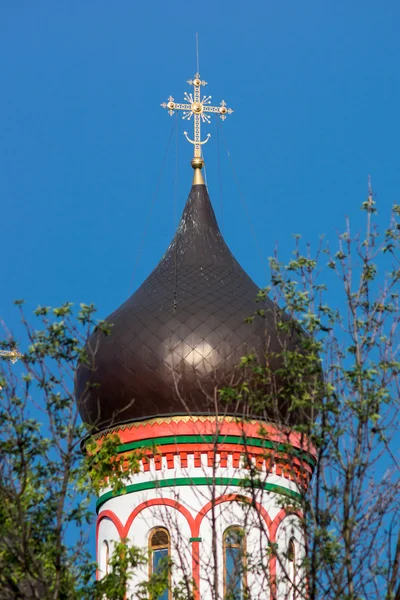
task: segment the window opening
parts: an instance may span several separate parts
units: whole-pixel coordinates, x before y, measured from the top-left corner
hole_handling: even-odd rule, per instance
[[[168,565],[168,558],[170,555],[170,537],[168,531],[164,528],[157,528],[151,532],[149,540],[150,560],[149,566],[150,568],[150,575],[153,574],[162,572]],[[171,600],[171,595],[168,589],[165,589],[164,592],[152,600]]]
[[[104,567],[104,571],[105,575],[109,575],[109,561],[110,557],[109,546],[108,542],[105,539],[103,542],[103,550],[102,555],[103,553],[103,558],[104,564],[103,562]]]
[[[243,600],[244,596],[245,582],[245,554],[246,552],[244,531],[238,527],[229,527],[224,533],[224,596],[226,600]]]
[[[296,555],[294,538],[292,537],[289,541],[287,552],[288,561],[289,563],[288,573],[289,577],[290,593],[290,600],[297,600],[296,587],[297,584],[296,579]]]

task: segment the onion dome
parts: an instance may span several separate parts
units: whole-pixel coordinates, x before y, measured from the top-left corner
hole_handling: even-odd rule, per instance
[[[244,370],[237,368],[243,355],[253,354],[263,364],[267,346],[269,353],[281,351],[282,346],[273,324],[273,302],[267,299],[266,318],[256,316],[251,324],[244,321],[260,306],[254,303],[259,289],[234,258],[222,236],[199,169],[172,242],[158,265],[137,291],[105,320],[112,325],[112,333],[108,336],[96,331],[88,343],[89,365],[79,364],[76,375],[76,394],[82,418],[86,423],[99,428],[109,427],[119,423],[161,416],[220,413],[234,414],[234,408],[216,407],[216,389],[239,382]]]
[[[252,324],[246,324],[244,319],[254,313],[258,288],[234,258],[221,235],[206,187],[202,182],[193,185],[174,239],[158,265],[137,291],[105,320],[113,326],[111,336],[96,332],[88,345],[92,349],[96,347],[93,368],[80,364],[76,376],[76,394],[79,401],[81,416],[86,423],[104,426],[113,423],[164,415],[193,413],[202,414],[214,411],[214,387],[228,385],[234,376],[242,356],[254,352],[261,361],[264,354],[263,320],[259,318]]]

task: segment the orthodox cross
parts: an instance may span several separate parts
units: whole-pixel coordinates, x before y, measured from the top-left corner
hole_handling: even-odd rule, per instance
[[[205,140],[201,141],[201,122],[206,123],[210,123],[211,119],[210,113],[218,113],[222,120],[225,120],[227,114],[231,114],[233,110],[226,107],[225,101],[221,101],[220,106],[210,106],[211,102],[211,96],[204,95],[201,99],[201,86],[207,85],[206,81],[200,79],[200,74],[196,73],[193,80],[188,80],[187,83],[194,88],[192,93],[185,92],[184,97],[187,103],[176,103],[171,95],[166,102],[162,103],[161,106],[168,109],[169,114],[172,116],[176,110],[184,110],[182,118],[190,121],[193,115],[194,127],[194,140],[190,139],[186,131],[184,133],[187,140],[194,145],[194,158],[201,158],[201,146],[205,144],[212,135],[208,134]]]

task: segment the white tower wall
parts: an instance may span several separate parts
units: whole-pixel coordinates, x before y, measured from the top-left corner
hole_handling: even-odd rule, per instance
[[[301,564],[305,552],[298,504],[312,471],[312,457],[309,450],[304,450],[291,433],[282,447],[282,432],[269,428],[272,448],[267,449],[254,445],[265,443],[265,434],[254,437],[259,428],[254,422],[247,432],[246,441],[240,446],[237,441],[240,426],[226,419],[218,424],[218,443],[214,443],[211,451],[209,441],[212,424],[211,419],[199,421],[194,420],[179,424],[175,416],[170,423],[144,423],[119,432],[125,447],[147,445],[150,427],[154,442],[139,472],[130,476],[126,483],[127,493],[114,497],[109,489],[105,488],[99,499],[97,550],[100,578],[106,573],[105,550],[108,546],[112,553],[113,543],[126,537],[132,545],[148,550],[150,532],[156,528],[166,528],[170,535],[170,556],[173,562],[171,579],[173,587],[183,580],[195,580],[195,600],[210,600],[214,597],[214,573],[217,572],[217,587],[220,599],[224,594],[224,533],[228,527],[237,526],[245,532],[246,558],[246,583],[250,598],[272,598],[276,589],[276,600],[290,600],[301,597],[292,590],[291,581],[298,587],[304,579]],[[135,588],[142,581],[146,581],[149,575],[149,568],[145,566],[137,570],[129,585],[128,597],[135,597]],[[257,486],[252,493],[243,486],[243,481],[249,478],[251,471],[246,465],[246,457],[255,467],[253,480]],[[289,542],[295,548],[293,561],[288,560]],[[277,546],[277,557],[270,553],[271,544]],[[292,447],[294,459],[287,453]],[[172,436],[176,444],[169,443]]]

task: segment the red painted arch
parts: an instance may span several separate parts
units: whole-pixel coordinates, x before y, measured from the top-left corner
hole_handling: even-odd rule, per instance
[[[100,512],[97,519],[96,528],[96,542],[97,542],[99,526],[102,520],[106,518],[112,521],[116,528],[120,537],[123,538],[123,531],[124,527],[123,527],[122,523],[118,517],[113,511],[109,510],[105,510]]]
[[[127,537],[131,526],[134,520],[140,512],[149,507],[159,505],[169,506],[179,511],[186,519],[190,528],[191,533],[191,537],[196,537],[195,532],[195,520],[189,511],[180,503],[171,499],[160,498],[158,499],[152,499],[143,502],[136,507],[130,515],[123,528],[124,536]],[[198,566],[199,564],[199,542],[192,542],[192,570],[193,578],[195,581],[194,600],[200,600],[199,593],[199,579],[195,579],[195,575],[199,570]]]
[[[195,532],[192,537],[198,537],[201,524],[205,516],[212,508],[212,507],[225,502],[240,502],[250,504],[252,504],[257,511],[261,514],[266,524],[268,530],[269,532],[272,522],[265,508],[257,502],[252,502],[252,499],[246,496],[232,493],[223,495],[207,503],[200,511],[196,517],[195,522]],[[197,592],[195,596],[195,600],[199,600],[200,598],[199,592],[200,580],[200,568],[198,551],[199,553],[198,543],[196,543],[196,548],[193,546],[193,580],[194,580]]]
[[[252,504],[257,511],[261,514],[267,526],[268,530],[270,529],[272,522],[265,508],[261,504],[257,502],[253,502],[251,498],[244,496],[240,494],[226,494],[217,498],[214,500],[207,503],[201,510],[198,514],[195,520],[195,530],[194,537],[198,537],[200,528],[202,521],[205,516],[211,509],[213,505],[218,505],[225,502],[231,502],[235,501],[250,504]]]
[[[96,524],[96,534],[95,538],[96,540],[96,556],[97,562],[99,558],[98,553],[98,547],[99,529],[101,521],[107,518],[114,524],[121,539],[123,538],[123,527],[122,523],[118,517],[113,511],[109,510],[104,510],[99,513]],[[96,579],[98,579],[99,572],[97,567],[96,570]]]
[[[194,533],[194,520],[190,512],[183,505],[178,502],[171,499],[161,498],[157,499],[151,499],[143,502],[136,507],[130,515],[127,520],[124,527],[123,526],[124,537],[128,537],[128,533],[133,521],[140,512],[146,508],[153,506],[160,505],[169,506],[179,511],[186,519],[189,525],[192,537],[195,537]]]
[[[288,507],[287,509],[281,509],[275,517],[272,522],[270,532],[271,539],[270,537],[271,544],[276,543],[276,539],[278,528],[285,518],[291,515],[297,515],[301,519],[303,518],[303,514],[295,508],[292,509]],[[270,577],[271,599],[276,600],[276,587],[277,565],[277,558],[275,554],[271,554],[270,563]]]
[[[280,510],[273,520],[271,524],[270,534],[271,538],[271,543],[276,543],[276,537],[277,531],[284,518],[291,515],[295,515],[302,519],[303,517],[303,513],[297,509],[288,507]]]

